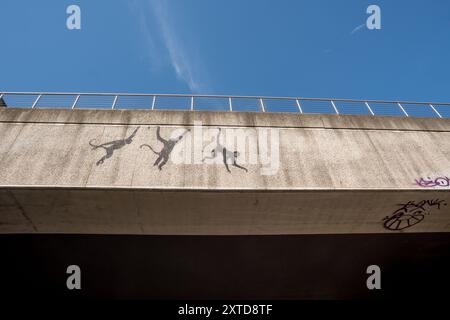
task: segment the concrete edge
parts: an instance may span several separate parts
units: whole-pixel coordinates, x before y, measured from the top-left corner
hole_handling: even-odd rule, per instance
[[[169,192],[221,192],[234,193],[255,192],[259,193],[263,192],[267,193],[276,192],[284,193],[307,192],[372,192],[422,192],[450,192],[450,189],[425,188],[399,188],[395,187],[391,188],[308,188],[282,188],[266,189],[244,188],[237,189],[233,188],[220,188],[214,189],[208,188],[188,187],[184,188],[156,187],[152,188],[146,187],[112,186],[114,187],[96,186],[90,186],[86,187],[76,186],[37,185],[30,186],[18,185],[0,185],[0,190],[61,190],[65,191],[69,190],[84,191],[130,191]]]

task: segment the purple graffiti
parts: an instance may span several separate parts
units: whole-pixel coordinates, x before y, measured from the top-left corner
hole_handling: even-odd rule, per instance
[[[420,180],[415,179],[416,184],[423,187],[446,187],[450,186],[450,178],[449,178],[445,176],[443,177],[438,177],[434,179],[434,180],[429,177],[427,179],[421,178],[420,179]]]
[[[413,226],[422,221],[425,217],[425,215],[429,215],[432,207],[437,207],[437,209],[441,209],[441,205],[448,205],[444,200],[435,199],[437,200],[423,200],[417,203],[410,201],[405,204],[399,204],[401,207],[389,216],[386,216],[383,220],[383,225],[385,229],[396,231],[405,229]]]

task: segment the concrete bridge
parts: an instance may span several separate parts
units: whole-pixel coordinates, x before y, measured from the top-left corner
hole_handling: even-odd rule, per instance
[[[107,96],[106,110],[83,110],[78,107],[101,107],[100,101],[86,101],[79,94],[66,99],[57,94],[54,102],[39,94],[13,101],[10,95],[0,95],[0,239],[2,287],[9,297],[74,297],[64,285],[67,265],[78,264],[83,270],[82,290],[75,295],[92,298],[222,299],[393,298],[415,296],[442,299],[449,284],[450,204],[449,184],[450,156],[450,123],[447,104],[421,104],[434,112],[427,118],[413,117],[409,103],[395,102],[401,116],[380,117],[376,102],[360,103],[368,115],[342,115],[342,103],[328,100],[336,114],[306,114],[308,104],[302,99],[291,100],[298,113],[270,113],[270,99],[255,99],[263,112],[233,112],[239,108],[238,99],[225,99],[230,111],[199,111],[194,97],[186,99],[191,111],[158,111],[158,97],[142,96],[144,106],[154,110],[116,110],[125,107],[120,96]],[[374,264],[380,266],[382,273],[382,290],[368,290],[366,268]]]
[[[172,235],[250,235],[450,232],[450,120],[438,118],[386,117],[285,113],[135,110],[22,109],[6,107],[0,110],[0,233],[66,233]]]

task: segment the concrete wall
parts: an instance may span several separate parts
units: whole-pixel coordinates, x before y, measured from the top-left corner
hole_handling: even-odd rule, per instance
[[[416,225],[406,228],[400,232],[450,232],[449,195],[445,177],[450,175],[450,121],[445,119],[402,118],[355,116],[167,111],[53,110],[35,110],[1,109],[0,114],[0,175],[1,198],[0,232],[142,233],[147,234],[248,234],[393,232],[383,228],[382,218],[390,215],[409,201],[443,201],[441,206],[425,205],[426,217]],[[229,165],[230,174],[219,155],[214,163],[202,162],[216,143],[217,128],[228,134],[248,135],[243,149],[229,141],[220,142],[231,151],[239,150],[238,163],[249,171]],[[159,153],[163,144],[155,138],[158,125],[163,139],[175,138],[191,129],[174,148],[169,161],[160,170],[153,165],[158,156],[141,144],[148,144]],[[114,141],[124,142],[138,128],[129,144],[123,143],[102,163],[96,163],[109,152],[105,149],[91,146]],[[269,158],[276,159],[268,165],[262,158],[266,145]],[[256,162],[249,163],[252,150],[256,150]],[[221,189],[234,192],[220,193]],[[423,177],[422,185],[416,183]],[[203,130],[199,135],[200,122]]]
[[[0,114],[0,168],[0,186],[11,186],[115,187],[189,189],[263,189],[267,190],[288,189],[421,189],[414,180],[424,177],[446,176],[450,174],[450,120],[431,119],[379,118],[357,116],[265,114],[251,113],[179,112],[102,111],[62,110],[21,110],[5,109]],[[193,128],[194,121],[201,121],[205,127],[204,132],[211,127],[210,138],[205,134],[204,146],[215,140],[216,127],[238,130],[243,128],[256,140],[258,132],[268,128],[279,134],[279,170],[269,175],[262,174],[261,168],[265,167],[261,163],[251,164],[239,161],[248,169],[248,173],[237,168],[231,168],[232,174],[228,173],[219,156],[216,164],[174,164],[171,159],[161,171],[152,165],[157,157],[147,148],[139,148],[143,144],[149,144],[158,152],[163,146],[156,138],[156,126],[161,125],[161,135],[167,139],[173,132],[180,133],[186,128]],[[141,127],[131,143],[118,150],[100,166],[95,164],[107,152],[101,148],[93,150],[89,142],[96,144],[127,138],[137,127]],[[193,134],[188,134],[175,148],[170,159],[182,154],[187,143],[193,141]],[[205,155],[211,151],[207,148]]]

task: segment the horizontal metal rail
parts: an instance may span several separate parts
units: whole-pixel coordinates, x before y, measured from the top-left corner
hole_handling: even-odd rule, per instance
[[[13,108],[17,107],[26,108],[57,108],[80,109],[147,109],[151,110],[182,109],[194,111],[199,110],[213,110],[234,112],[241,111],[276,112],[319,113],[352,114],[364,114],[374,116],[387,115],[377,111],[377,107],[388,107],[387,111],[396,115],[446,118],[450,117],[450,102],[425,102],[407,101],[342,99],[336,98],[279,97],[265,96],[238,96],[216,95],[168,94],[118,93],[91,93],[69,92],[0,92],[0,96],[8,107]],[[313,104],[317,102],[316,108],[328,108],[329,112],[314,112],[308,111],[308,103]],[[420,112],[424,111],[426,115],[416,115],[407,108],[419,107]],[[184,102],[164,103],[163,99],[184,99]],[[253,100],[253,106],[248,101],[243,108],[239,106],[239,100]],[[125,102],[133,98],[140,99],[150,99],[146,102]],[[345,108],[354,108],[353,113],[346,111]],[[449,110],[443,110],[447,106]],[[291,105],[286,106],[289,101]]]
[[[108,96],[112,97],[117,96],[144,96],[151,97],[155,96],[166,97],[187,97],[189,98],[193,96],[197,98],[229,98],[238,99],[242,98],[247,99],[282,100],[297,100],[295,99],[304,100],[329,101],[356,102],[381,103],[390,103],[413,104],[420,104],[427,105],[431,104],[446,105],[450,105],[450,102],[423,102],[399,100],[388,100],[358,99],[327,98],[290,97],[262,96],[216,95],[203,95],[181,94],[160,94],[152,93],[154,94],[138,93],[95,93],[65,92],[0,92],[0,94],[11,95],[49,95],[72,96]]]

